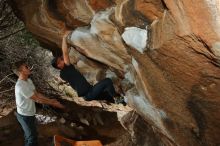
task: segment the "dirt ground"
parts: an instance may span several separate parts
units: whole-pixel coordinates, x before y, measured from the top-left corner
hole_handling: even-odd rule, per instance
[[[78,140],[100,140],[103,145],[110,146],[133,146],[130,135],[122,126],[119,121],[122,116],[131,110],[128,106],[118,105],[113,104],[109,105],[102,101],[93,101],[87,102],[82,99],[78,99],[78,103],[73,102],[65,100],[60,100],[67,108],[63,111],[54,109],[50,107],[44,107],[38,106],[38,110],[37,114],[45,115],[49,117],[54,117],[57,119],[53,122],[50,122],[42,124],[42,120],[38,122],[39,146],[49,146],[53,145],[53,136],[57,134],[64,136],[71,139]],[[13,110],[6,116],[0,118],[0,146],[23,146],[23,132],[14,114],[15,110]]]

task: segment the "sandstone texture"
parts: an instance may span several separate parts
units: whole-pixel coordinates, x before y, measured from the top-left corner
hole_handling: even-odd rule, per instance
[[[73,32],[68,36],[68,44],[73,47],[71,55],[72,63],[77,58],[79,58],[76,65],[86,76],[88,80],[94,82],[107,76],[110,70],[114,75],[113,79],[119,91],[124,92],[129,105],[135,110],[138,115],[128,115],[124,119],[124,126],[131,134],[137,144],[142,146],[145,145],[156,146],[160,145],[173,146],[216,146],[220,145],[220,75],[220,0],[67,0],[63,1],[59,0],[11,0],[10,2],[16,15],[24,22],[28,30],[46,47],[55,52],[59,52],[61,47],[62,31],[67,28]],[[133,39],[123,40],[122,35],[129,27],[141,29],[147,32],[147,38],[139,38],[147,41],[146,45],[139,51],[138,45],[131,45]]]

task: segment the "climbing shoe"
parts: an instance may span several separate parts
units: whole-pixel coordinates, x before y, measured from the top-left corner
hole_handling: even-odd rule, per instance
[[[123,106],[126,106],[127,104],[124,99],[124,97],[120,96],[119,97],[115,97],[115,104],[123,104]]]

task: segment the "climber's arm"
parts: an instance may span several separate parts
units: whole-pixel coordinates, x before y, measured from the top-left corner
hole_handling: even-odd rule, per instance
[[[62,48],[63,58],[66,65],[70,65],[70,61],[68,48],[67,41],[66,39],[68,35],[70,32],[71,31],[66,31],[63,36],[62,44]]]

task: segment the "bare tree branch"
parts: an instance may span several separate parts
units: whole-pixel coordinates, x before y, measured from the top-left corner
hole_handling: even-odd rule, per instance
[[[6,20],[10,18],[9,16],[13,14],[13,11],[11,9],[7,14],[2,17],[4,18],[1,18],[0,25],[4,23]],[[9,23],[11,22],[9,21],[8,21]]]
[[[0,12],[0,16],[2,16],[4,11],[6,8],[6,2],[7,1],[4,0],[0,1],[0,3],[2,8]]]
[[[15,23],[7,24],[0,26],[0,29],[1,31],[9,27],[11,27],[17,23],[18,22],[13,22]]]
[[[11,27],[16,25],[14,24],[18,24],[18,22],[19,22],[17,17],[15,16],[11,7],[7,2],[7,0],[0,0],[0,34],[1,32],[0,36],[0,40],[5,39],[10,36],[17,33],[18,32],[20,31],[17,31],[8,35],[7,35],[6,34],[9,32],[13,32],[14,29],[20,29],[17,26],[14,28]],[[5,37],[4,35],[5,35],[6,35]]]
[[[21,31],[25,30],[25,28],[23,28],[21,29],[16,31],[12,33],[0,38],[0,40],[6,39],[7,37],[11,37],[10,36],[15,34]]]
[[[7,92],[8,92],[15,89],[14,86],[13,88],[3,91],[0,92],[0,94]]]
[[[12,74],[9,74],[3,78],[0,82],[0,84],[7,78],[11,75],[15,73],[10,73]]]

